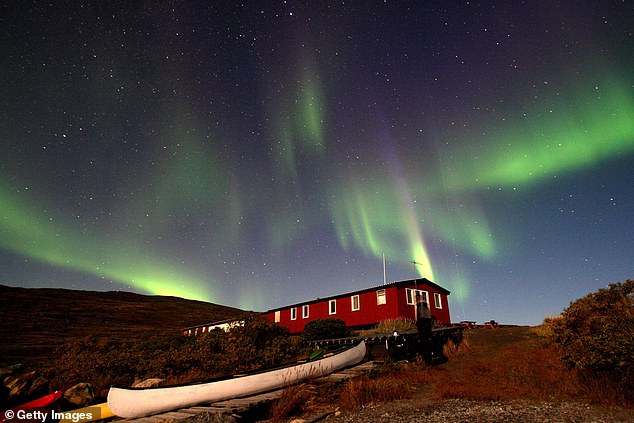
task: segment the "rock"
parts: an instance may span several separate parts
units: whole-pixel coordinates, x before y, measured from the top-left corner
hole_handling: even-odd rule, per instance
[[[2,368],[0,368],[0,379],[4,379],[5,377],[19,372],[22,371],[22,364],[16,364]]]
[[[32,381],[29,387],[27,395],[30,397],[39,397],[48,394],[49,380],[41,376],[36,376]]]
[[[9,391],[9,398],[13,398],[22,397],[26,396],[29,391],[29,388],[33,379],[37,376],[35,371],[27,373],[7,376],[4,379],[4,385]]]
[[[134,388],[147,388],[156,387],[160,385],[160,383],[164,381],[164,379],[156,378],[150,378],[139,382],[135,382],[132,386]]]
[[[94,399],[94,393],[91,385],[87,383],[80,383],[65,391],[64,395],[64,399],[71,404],[77,408],[88,406]]]

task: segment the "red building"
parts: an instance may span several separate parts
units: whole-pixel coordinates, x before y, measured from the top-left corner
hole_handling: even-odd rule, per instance
[[[386,320],[402,318],[415,320],[415,305],[417,292],[421,299],[428,304],[432,317],[441,323],[450,324],[450,315],[447,297],[451,292],[425,278],[395,282],[344,294],[314,300],[269,310],[266,314],[268,320],[289,328],[291,333],[297,333],[302,332],[305,324],[318,319],[337,318],[345,321],[348,327],[355,328],[369,327]]]

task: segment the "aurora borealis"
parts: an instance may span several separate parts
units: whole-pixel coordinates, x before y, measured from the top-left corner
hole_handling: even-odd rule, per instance
[[[571,301],[610,283],[632,279],[634,267],[634,9],[625,2],[508,2],[436,1],[282,2],[161,2],[48,4],[36,2],[3,6],[0,107],[0,283],[17,286],[129,291],[200,299],[262,312],[278,306],[382,284],[384,253],[390,282],[423,275],[451,291],[450,306],[453,320],[496,320],[506,323],[537,324],[548,314],[557,314]]]

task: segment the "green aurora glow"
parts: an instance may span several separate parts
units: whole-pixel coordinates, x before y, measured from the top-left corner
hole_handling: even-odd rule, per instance
[[[421,276],[434,280],[434,276],[430,258],[424,243],[421,228],[405,193],[396,186],[380,185],[386,181],[361,184],[353,178],[349,178],[347,184],[340,186],[340,190],[330,204],[334,228],[340,243],[345,250],[355,247],[378,258],[385,254],[396,262],[407,263],[413,260],[421,265],[415,266]]]
[[[3,248],[18,254],[46,263],[63,268],[67,268],[105,278],[110,278],[124,284],[129,284],[151,294],[179,296],[185,298],[212,301],[214,297],[210,295],[204,284],[193,275],[189,275],[184,269],[152,256],[141,248],[130,247],[129,235],[116,242],[104,236],[95,236],[60,223],[64,220],[47,212],[48,218],[39,215],[33,210],[46,210],[32,202],[26,206],[16,195],[11,195],[6,187],[0,185],[0,229],[2,233],[0,244]]]
[[[616,157],[628,155],[634,152],[634,99],[631,95],[631,87],[607,83],[603,86],[578,90],[575,95],[564,97],[557,103],[549,105],[547,110],[514,120],[510,125],[502,127],[490,139],[481,139],[467,144],[486,147],[480,149],[464,148],[451,152],[456,163],[446,175],[444,186],[436,189],[447,192],[461,192],[501,186],[533,186],[539,183],[546,183],[554,177],[593,166]]]
[[[298,102],[284,101],[290,108],[277,123],[274,137],[284,164],[278,171],[279,185],[272,188],[278,208],[267,216],[269,242],[279,250],[305,235],[308,228],[323,224],[328,214],[340,246],[346,250],[357,249],[379,260],[384,252],[393,262],[407,264],[412,260],[422,264],[416,267],[419,275],[435,281],[435,274],[463,300],[469,295],[468,277],[459,268],[454,277],[444,275],[453,272],[443,268],[441,276],[433,264],[433,254],[427,248],[428,240],[442,238],[455,247],[482,258],[494,259],[498,253],[498,246],[487,218],[474,201],[464,201],[489,187],[508,186],[533,186],[551,181],[554,176],[579,170],[634,152],[634,104],[626,86],[604,86],[599,97],[584,89],[552,106],[553,112],[518,119],[500,128],[489,138],[480,137],[474,144],[479,148],[463,148],[450,152],[451,159],[436,165],[449,167],[442,178],[438,167],[431,175],[413,172],[402,178],[389,177],[367,169],[345,177],[322,157],[328,141],[324,129],[325,99],[316,74],[308,71],[297,88]],[[130,236],[119,231],[109,236],[99,236],[62,223],[64,218],[36,213],[46,208],[13,194],[8,186],[0,188],[1,246],[10,251],[50,264],[112,279],[150,293],[213,301],[212,287],[178,265],[156,257],[143,242],[130,241]],[[267,193],[253,197],[253,191],[245,187],[246,182],[230,175],[228,161],[207,146],[195,133],[172,125],[173,131],[165,136],[176,146],[169,161],[144,183],[150,187],[131,208],[135,215],[131,220],[140,226],[145,213],[148,224],[138,235],[149,238],[166,235],[165,223],[186,210],[211,209],[217,217],[218,224],[208,243],[240,245],[245,235],[239,224],[240,216],[255,214]],[[334,174],[333,181],[321,192],[313,193],[317,198],[304,202],[296,199],[302,191],[297,169],[307,161]],[[253,300],[247,295],[238,301],[247,309]],[[456,206],[459,197],[466,206]],[[314,205],[326,203],[325,209]]]

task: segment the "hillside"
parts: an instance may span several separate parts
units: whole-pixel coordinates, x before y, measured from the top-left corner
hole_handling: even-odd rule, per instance
[[[149,296],[123,292],[99,292],[46,288],[22,288],[0,285],[0,367],[20,362],[26,364],[40,361],[46,357],[57,347],[71,340],[92,335],[117,340],[126,338],[133,334],[137,335],[152,334],[156,336],[168,336],[176,334],[185,327],[241,316],[245,311],[234,308],[198,301],[187,300],[175,297]]]

